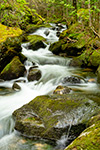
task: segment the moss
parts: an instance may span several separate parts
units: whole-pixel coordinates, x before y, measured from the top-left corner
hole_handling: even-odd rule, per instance
[[[8,27],[4,25],[3,26],[0,22],[0,43],[5,41],[8,37],[13,37],[18,36],[22,34],[22,30],[16,27]]]
[[[94,51],[90,57],[89,60],[92,66],[94,66],[98,67],[100,63],[100,49],[98,49]]]
[[[45,48],[47,46],[43,43],[47,40],[41,36],[37,35],[29,35],[28,38],[29,43],[30,41],[29,49],[37,50],[37,49],[41,48]]]
[[[76,149],[77,150],[82,150],[80,149],[85,150],[91,150],[89,149],[94,150],[99,150],[100,148],[100,115],[98,115],[96,116],[91,119],[90,119],[89,123],[90,125],[87,129],[82,132],[78,138],[74,140],[75,141],[71,143],[65,150],[72,150]]]
[[[0,74],[0,78],[6,80],[16,79],[17,78],[24,75],[25,69],[24,65],[21,63],[18,56],[15,56],[9,64],[7,64]]]

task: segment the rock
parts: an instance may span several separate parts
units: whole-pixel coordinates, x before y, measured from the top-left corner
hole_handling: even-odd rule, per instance
[[[43,33],[47,36],[48,36],[50,32],[51,31],[47,30]]]
[[[81,136],[79,136],[64,150],[75,150],[73,149],[77,150],[80,149],[87,150],[85,149],[89,150],[93,150],[91,149],[95,150],[99,150],[100,148],[100,112],[98,115],[91,118],[89,122],[89,127],[85,128],[87,129],[83,131],[80,135]]]
[[[30,70],[29,68],[28,81],[32,81],[37,80],[38,81],[41,77],[41,71],[40,70],[35,68],[31,68]]]
[[[66,94],[70,93],[71,89],[66,86],[59,86],[54,90],[53,94],[62,94],[60,95],[65,94]]]
[[[73,84],[81,83],[82,82],[80,78],[79,77],[71,76],[67,76],[69,77],[64,77],[62,80],[63,85],[64,84],[68,83]]]
[[[64,37],[66,38],[62,40],[62,39],[50,45],[49,50],[53,52],[54,54],[59,55],[62,53],[66,53],[66,56],[78,56],[81,51],[82,51],[83,47],[83,46],[79,44],[76,40],[71,40],[70,38]]]
[[[67,134],[68,131],[69,133],[69,135],[75,138],[77,136],[84,130],[85,126],[85,124],[95,112],[97,112],[99,108],[96,103],[95,103],[88,98],[83,94],[84,95],[77,93],[72,93],[74,94],[56,95],[50,95],[39,96],[37,97],[27,104],[20,108],[15,111],[14,110],[13,116],[15,120],[15,129],[20,132],[23,135],[31,138],[36,137],[41,139],[42,138],[50,140],[55,140],[53,141],[60,139],[61,136]],[[71,128],[69,132],[69,130],[70,126]]]
[[[20,91],[21,89],[21,88],[15,81],[12,87],[13,90],[16,91]]]
[[[28,46],[29,49],[36,50],[40,48],[45,48],[46,46],[44,43],[45,40],[46,42],[45,38],[41,37],[43,36],[35,35],[30,35],[29,34],[28,39],[30,43]]]
[[[9,94],[14,92],[12,88],[0,86],[0,95],[4,95]]]
[[[24,76],[24,74],[26,70],[24,66],[19,59],[19,57],[17,56],[15,56],[10,63],[6,65],[6,66],[2,71],[0,74],[0,79],[9,80],[18,78]]]
[[[97,70],[97,82],[100,83],[100,64]]]
[[[59,37],[60,36],[60,32],[58,32],[60,31],[56,32],[56,36]]]

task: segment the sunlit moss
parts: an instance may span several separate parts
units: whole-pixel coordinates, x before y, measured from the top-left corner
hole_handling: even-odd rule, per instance
[[[0,22],[0,43],[5,41],[8,37],[12,37],[21,35],[22,34],[22,30],[16,27],[8,27],[4,25],[3,26]]]

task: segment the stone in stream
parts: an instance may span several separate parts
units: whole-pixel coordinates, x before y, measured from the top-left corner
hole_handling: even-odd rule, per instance
[[[72,89],[66,86],[62,86],[60,85],[58,86],[57,87],[54,91],[53,94],[62,94],[60,95],[65,94],[71,93],[70,92],[71,90]]]
[[[68,77],[64,77],[62,80],[63,85],[64,84],[69,84],[67,83],[72,84],[83,83],[81,82],[86,80],[82,77],[78,76],[66,76]]]
[[[28,77],[28,81],[32,81],[37,80],[38,81],[41,77],[41,72],[37,67],[36,65],[36,68],[32,67],[29,69],[29,73],[27,79]]]
[[[99,108],[98,105],[83,94],[81,93],[72,93],[74,94],[69,94],[59,95],[55,94],[53,95],[49,95],[39,96],[37,97],[27,104],[18,109],[14,111],[13,116],[15,120],[15,129],[21,133],[22,135],[31,138],[35,138],[33,137],[39,138],[55,141],[61,138],[62,134],[63,135],[69,134],[69,136],[72,140],[73,139],[79,135],[85,128],[85,125],[90,118],[92,116],[97,112]],[[69,129],[70,127],[70,131]]]
[[[37,35],[29,35],[28,37],[28,41],[31,43],[28,45],[28,49],[36,50],[40,48],[45,48],[47,46],[43,43],[46,42],[46,39],[41,36]]]
[[[50,32],[51,31],[47,30],[43,33],[47,36],[48,36]]]
[[[12,88],[0,86],[0,95],[4,95],[9,94],[14,92],[14,90]]]
[[[13,90],[16,91],[20,91],[21,89],[21,88],[15,81],[12,87]]]

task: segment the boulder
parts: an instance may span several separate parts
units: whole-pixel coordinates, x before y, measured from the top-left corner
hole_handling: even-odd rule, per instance
[[[16,91],[20,91],[21,89],[21,88],[15,81],[12,87],[13,90]]]
[[[28,40],[30,43],[28,46],[29,49],[36,50],[40,48],[45,48],[47,46],[43,43],[46,41],[45,38],[41,37],[43,36],[35,35],[29,35],[28,38]]]
[[[75,150],[73,149],[77,150],[81,149],[83,150],[87,150],[85,149],[90,150],[99,150],[100,148],[100,112],[98,115],[91,118],[89,122],[88,126],[75,140],[64,150]]]
[[[18,56],[15,56],[11,61],[9,64],[7,64],[0,74],[0,79],[9,80],[18,78],[22,76],[24,76],[24,74],[26,70],[24,66],[21,62]]]
[[[41,77],[41,71],[39,69],[35,68],[31,68],[30,70],[29,68],[28,81],[32,81],[37,80],[38,81]]]
[[[0,86],[0,96],[3,95],[9,94],[14,92],[14,90],[13,89],[8,87]]]
[[[15,120],[15,129],[20,132],[21,132],[21,134],[27,137],[32,138],[36,137],[41,139],[42,138],[55,141],[59,139],[62,135],[70,133],[68,135],[75,138],[77,136],[84,130],[86,122],[88,121],[93,114],[95,114],[99,108],[96,103],[95,103],[88,98],[83,94],[84,95],[77,93],[72,93],[74,94],[56,95],[50,95],[39,96],[37,97],[27,104],[18,109],[14,111],[13,116]],[[70,128],[71,126],[71,130]]]
[[[61,85],[57,86],[58,87],[54,90],[53,94],[62,94],[60,95],[65,94],[66,94],[70,93],[71,89],[69,87],[65,86],[62,86]]]
[[[47,30],[43,33],[47,36],[48,36],[50,32],[51,31]]]
[[[75,84],[84,82],[88,82],[83,78],[85,77],[79,76],[75,75],[77,76],[68,76],[63,78],[62,81],[63,84]]]

